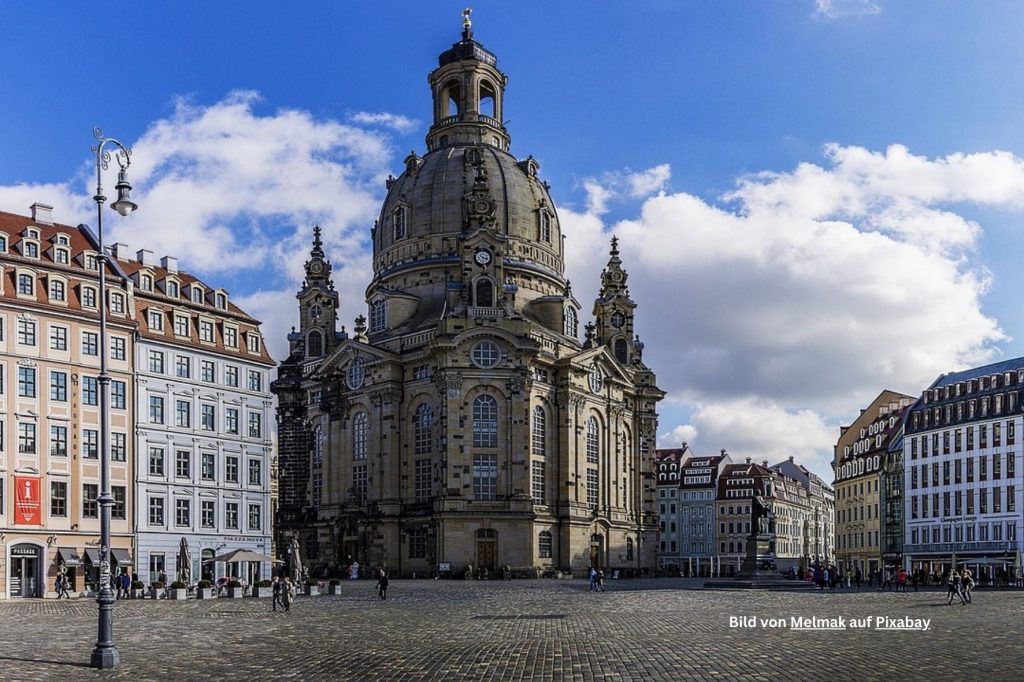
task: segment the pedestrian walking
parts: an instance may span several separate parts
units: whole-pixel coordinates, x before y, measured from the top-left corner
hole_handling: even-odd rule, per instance
[[[378,573],[378,579],[377,586],[379,598],[381,600],[387,600],[387,592],[389,584],[389,579],[385,569],[380,569]]]
[[[904,568],[900,568],[897,574],[897,592],[906,592],[907,573]]]
[[[961,587],[962,595],[968,604],[972,603],[972,591],[975,584],[971,571],[965,568],[962,573],[961,578]]]
[[[860,568],[857,568],[854,575],[854,581],[857,588],[859,590],[861,589],[862,575]]]
[[[603,570],[597,570],[597,587],[600,592],[605,592],[604,579],[604,575]]]
[[[589,588],[591,592],[597,591],[597,572],[596,568],[592,566],[589,572]]]
[[[281,589],[282,604],[285,611],[290,611],[290,607],[294,593],[294,588],[289,577],[285,577]]]
[[[126,570],[120,577],[120,587],[123,598],[128,598],[130,595],[131,577]]]
[[[966,603],[961,592],[961,576],[957,571],[951,569],[947,579],[947,605],[951,605],[955,595],[960,601],[961,605],[966,605]]]
[[[282,584],[279,577],[273,577],[272,590],[273,599],[272,603],[273,611],[276,612],[279,605],[284,609],[284,604],[282,600]]]

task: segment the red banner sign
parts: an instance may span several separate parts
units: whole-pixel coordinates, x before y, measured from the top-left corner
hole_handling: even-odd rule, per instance
[[[15,495],[15,514],[14,523],[25,525],[42,525],[40,493],[40,479],[36,477],[16,476],[14,477]]]

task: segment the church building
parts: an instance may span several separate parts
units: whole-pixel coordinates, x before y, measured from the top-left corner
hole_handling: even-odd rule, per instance
[[[365,292],[367,315],[358,317],[350,335],[338,326],[339,293],[317,228],[298,295],[299,325],[289,336],[289,352],[271,389],[278,397],[279,460],[276,547],[299,540],[304,565],[338,569],[356,562],[365,569],[385,566],[394,575],[496,571],[505,566],[532,574],[560,570],[583,574],[590,566],[651,574],[656,566],[658,532],[653,474],[658,404],[664,395],[642,357],[643,345],[634,332],[635,308],[614,237],[593,311],[580,339],[581,309],[564,275],[565,243],[554,203],[533,159],[512,156],[503,105],[507,77],[497,68],[497,57],[474,38],[467,13],[460,41],[440,54],[438,67],[429,75],[434,110],[423,156],[411,152],[399,177],[387,179],[387,195],[372,231],[373,278]]]

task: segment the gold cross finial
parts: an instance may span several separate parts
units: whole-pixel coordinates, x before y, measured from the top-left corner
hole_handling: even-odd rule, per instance
[[[462,13],[463,15],[463,27],[465,31],[469,31],[471,29],[472,23],[470,19],[470,15],[472,14],[472,8],[465,8]]]

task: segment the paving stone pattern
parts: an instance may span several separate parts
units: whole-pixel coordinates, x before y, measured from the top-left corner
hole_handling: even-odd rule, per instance
[[[732,680],[777,682],[790,679],[927,680],[962,679],[1008,680],[1024,668],[1022,648],[1024,591],[977,591],[972,606],[946,606],[944,593],[782,592],[689,589],[698,583],[672,579],[611,582],[606,593],[589,593],[586,581],[469,581],[393,580],[387,602],[377,600],[372,580],[345,584],[343,596],[297,597],[290,613],[272,612],[270,599],[122,601],[115,606],[115,638],[123,663],[113,671],[96,671],[86,667],[96,634],[97,608],[93,600],[0,600],[0,680],[100,679],[163,680],[245,679],[346,680]],[[886,632],[869,629],[800,632],[787,629],[730,629],[729,616],[784,618],[803,616],[859,618],[867,615],[932,619],[928,632]]]

